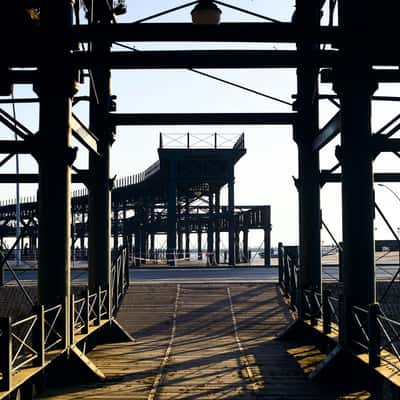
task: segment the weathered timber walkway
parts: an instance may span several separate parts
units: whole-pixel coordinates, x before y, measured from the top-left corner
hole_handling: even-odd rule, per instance
[[[121,343],[98,346],[88,356],[107,377],[104,382],[48,391],[40,397],[54,400],[97,399],[276,399],[370,399],[370,395],[361,389],[342,385],[326,384],[311,382],[306,375],[324,356],[312,345],[297,344],[276,340],[276,335],[283,331],[291,321],[290,313],[275,284],[246,283],[154,284],[132,284],[118,315],[119,322],[137,339],[134,343]]]

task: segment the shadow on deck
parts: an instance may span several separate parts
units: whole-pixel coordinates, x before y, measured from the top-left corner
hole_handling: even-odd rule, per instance
[[[325,356],[316,346],[303,340],[299,343],[277,340],[277,335],[291,323],[292,319],[287,306],[276,285],[243,283],[239,284],[171,284],[135,284],[131,286],[118,315],[119,321],[136,340],[132,343],[105,344],[97,347],[88,356],[106,376],[105,381],[49,390],[40,397],[44,399],[208,399],[365,399],[372,398],[365,387],[335,383],[311,382],[307,376]]]

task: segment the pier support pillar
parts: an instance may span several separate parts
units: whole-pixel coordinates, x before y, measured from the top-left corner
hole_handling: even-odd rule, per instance
[[[111,200],[112,180],[110,180],[110,168],[111,146],[114,141],[114,129],[108,118],[111,110],[111,73],[108,67],[102,64],[98,64],[91,69],[92,75],[90,93],[90,129],[99,139],[98,145],[99,155],[92,152],[89,156],[89,168],[91,172],[90,181],[88,187],[88,199],[89,203],[88,214],[88,258],[89,286],[91,290],[96,290],[99,286],[103,289],[111,289],[111,253],[110,249],[111,231]],[[105,8],[105,4],[94,2],[93,15],[93,23],[109,24],[109,13]],[[92,54],[101,58],[108,55],[112,44],[101,39],[92,43]],[[112,298],[108,295],[108,309],[111,310]]]
[[[334,83],[334,90],[338,93],[341,105],[342,125],[340,155],[342,166],[342,195],[343,257],[343,281],[344,313],[340,336],[344,346],[350,347],[354,344],[354,340],[359,340],[361,333],[353,315],[353,307],[356,306],[367,309],[369,305],[376,301],[375,284],[374,210],[373,171],[372,167],[373,155],[370,147],[371,139],[371,97],[378,85],[373,78],[372,69],[368,67],[349,67],[346,61],[346,68],[337,71],[337,76]],[[350,65],[357,65],[356,60]]]
[[[209,194],[208,198],[209,204],[208,210],[209,214],[207,229],[207,264],[210,265],[214,265],[214,205],[213,192],[211,188]]]
[[[198,256],[198,260],[201,261],[202,259],[202,233],[201,228],[200,228],[197,234],[197,242]]]
[[[119,212],[116,208],[113,212],[113,227],[112,231],[113,239],[113,249],[115,256],[118,252],[118,240],[119,236],[118,232],[119,228]]]
[[[215,193],[215,211],[214,215],[215,217],[214,221],[215,237],[215,263],[218,265],[220,262],[220,189],[218,188]]]
[[[266,267],[270,267],[271,265],[271,211],[270,206],[267,206],[263,208],[263,211],[262,218],[264,229],[264,266]]]
[[[320,212],[320,179],[319,156],[318,151],[313,151],[313,142],[319,131],[318,82],[318,76],[319,70],[318,65],[310,65],[309,61],[312,57],[313,52],[319,48],[319,43],[305,42],[298,42],[297,47],[299,58],[299,65],[297,69],[297,98],[294,108],[298,113],[298,117],[294,127],[294,139],[298,147],[298,177],[296,181],[299,203],[299,247],[300,275],[299,312],[301,318],[305,318],[305,307],[303,291],[307,289],[321,294],[321,261],[320,238],[321,217]],[[308,26],[310,30],[318,31],[320,23],[320,0],[307,1],[297,0],[295,18],[294,22],[302,26]]]
[[[175,265],[176,249],[177,222],[177,181],[176,160],[170,160],[169,178],[168,185],[168,198],[167,221],[167,261],[168,265],[173,266]]]
[[[229,222],[228,245],[229,251],[228,262],[230,266],[235,266],[235,230],[236,228],[234,210],[235,205],[234,204],[234,168],[233,163],[230,167],[230,175],[228,183],[228,214]]]
[[[74,2],[70,0],[63,0],[57,2],[47,1],[42,3],[40,16],[43,50],[40,54],[39,80],[37,88],[40,99],[40,125],[36,140],[40,141],[37,151],[39,166],[39,251],[39,267],[38,286],[39,302],[46,307],[63,304],[63,312],[59,319],[57,331],[62,337],[64,346],[69,345],[70,292],[71,224],[71,166],[75,158],[76,152],[71,146],[71,124],[72,98],[76,91],[74,67],[69,64],[68,59],[71,48],[69,39],[72,27]],[[51,60],[47,55],[51,47]],[[52,41],[57,36],[57,42]]]
[[[187,197],[185,207],[185,258],[188,262],[190,259],[190,231],[189,214],[190,216],[189,209],[189,200]]]
[[[243,261],[247,263],[250,262],[248,255],[249,255],[248,241],[249,233],[248,229],[244,229],[243,232],[243,251],[244,259]]]
[[[236,231],[238,232],[235,232],[235,240],[234,244],[235,250],[235,260],[236,264],[241,263],[240,250],[240,231]]]

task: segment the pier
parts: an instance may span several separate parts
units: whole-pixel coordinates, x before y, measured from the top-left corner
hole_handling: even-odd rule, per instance
[[[198,0],[126,23],[119,20],[128,11],[125,0],[4,1],[4,19],[0,31],[3,56],[0,61],[0,105],[30,104],[36,106],[34,129],[0,107],[0,123],[16,140],[0,139],[1,168],[17,155],[29,156],[36,166],[27,173],[0,172],[0,183],[37,184],[36,196],[3,200],[0,205],[0,300],[0,399],[337,399],[398,399],[400,395],[400,316],[398,302],[399,259],[391,254],[390,266],[380,266],[391,250],[376,249],[374,219],[380,217],[399,249],[400,238],[375,198],[374,183],[400,182],[398,172],[374,170],[376,159],[384,153],[399,157],[399,113],[376,129],[372,124],[374,102],[398,102],[399,97],[377,95],[378,86],[400,82],[398,46],[400,6],[395,2],[298,0],[286,22],[217,0]],[[115,70],[129,71],[184,70],[288,106],[290,112],[278,112],[272,107],[264,112],[119,112],[110,77]],[[271,245],[273,207],[269,204],[241,204],[235,200],[237,186],[235,169],[247,154],[243,126],[287,126],[297,150],[297,176],[293,177],[298,203],[298,243],[288,243],[284,236]],[[136,170],[140,133],[132,139],[130,174],[111,176],[112,154],[120,127],[157,127],[183,127],[185,133],[160,132],[156,159],[150,160],[144,172]],[[270,71],[274,69],[290,70],[296,82],[289,102],[213,75],[210,70]],[[341,186],[341,239],[337,239],[321,215],[322,189],[333,182]],[[262,230],[262,260],[257,267],[251,264],[249,231]],[[325,230],[333,244],[335,267],[323,265],[321,230]],[[152,21],[190,7],[192,23]],[[263,22],[221,22],[221,7]],[[320,168],[320,155],[338,138],[331,168]],[[252,172],[253,190],[269,184],[261,167]],[[26,276],[20,268],[20,248],[35,263]],[[334,110],[328,119],[322,118],[320,102],[329,100]],[[14,89],[27,84],[34,97],[14,97]],[[240,126],[238,135],[217,131],[222,126]],[[188,126],[208,126],[206,134],[191,133]],[[78,256],[84,265],[79,273],[72,267]],[[149,45],[144,51],[136,49],[136,42]],[[176,41],[181,47],[175,51],[167,46]]]

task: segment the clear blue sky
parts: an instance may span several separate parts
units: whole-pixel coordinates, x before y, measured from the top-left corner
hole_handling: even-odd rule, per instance
[[[157,159],[158,136],[160,132],[170,133],[193,132],[245,133],[247,154],[236,166],[236,204],[272,205],[272,242],[296,243],[298,238],[297,217],[297,194],[291,176],[297,176],[297,152],[290,127],[272,126],[247,127],[243,126],[161,127],[122,127],[117,129],[117,139],[112,150],[112,175],[122,176],[140,172]],[[122,112],[290,112],[291,107],[218,83],[185,70],[166,70],[144,71],[113,71],[113,92],[117,97],[117,111]],[[294,70],[207,70],[207,72],[268,94],[290,101],[292,95],[296,93],[296,76]],[[282,0],[226,0],[231,4],[284,21],[289,21],[294,10],[294,1]],[[330,184],[323,187],[321,201],[324,220],[340,241],[341,235],[340,184]],[[128,14],[117,18],[121,22],[130,22],[185,3],[184,1],[162,0],[127,0]],[[376,186],[376,199],[395,228],[400,227],[400,203],[390,191],[383,187]],[[374,103],[373,126],[375,131],[400,111],[400,103]],[[16,105],[16,116],[34,131],[38,129],[38,106]],[[214,44],[132,43],[139,50],[153,49],[216,48]],[[393,154],[380,155],[374,165],[376,171],[396,171],[400,162]],[[339,143],[339,138],[321,152],[321,168],[329,168],[335,164],[334,147]],[[243,44],[239,45],[221,44],[217,48],[285,49],[289,46],[281,44]],[[222,7],[222,22],[261,20]],[[153,22],[189,22],[191,7],[158,19]],[[336,107],[326,101],[321,101],[321,127],[336,111]],[[21,157],[21,172],[37,172],[35,162],[28,157]],[[378,215],[376,221],[376,238],[392,238]],[[2,185],[0,200],[15,197],[14,185]],[[399,85],[381,85],[377,94],[396,95]],[[29,87],[18,86],[15,90],[15,97],[34,96]],[[80,147],[77,166],[87,167],[87,152]],[[22,195],[31,196],[36,190],[35,185],[23,185],[21,189]],[[87,121],[87,107],[83,105],[73,110]],[[261,234],[251,234],[250,239],[254,246],[261,244]],[[4,127],[0,130],[2,139],[11,139],[14,135]],[[13,159],[2,171],[10,172],[15,170],[15,162]],[[321,85],[321,93],[332,93],[330,85]],[[321,237],[325,244],[333,243],[324,231]],[[400,195],[400,184],[387,185]],[[87,85],[81,85],[79,96],[87,93]],[[3,107],[10,112],[11,107]]]

